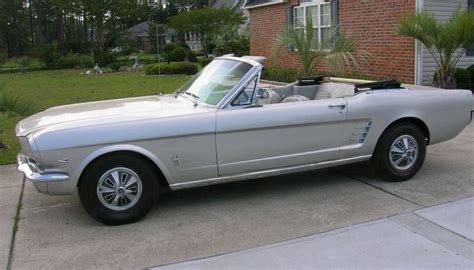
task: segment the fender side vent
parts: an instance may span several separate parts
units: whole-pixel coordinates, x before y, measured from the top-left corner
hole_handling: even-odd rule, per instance
[[[364,125],[360,127],[356,127],[354,132],[352,133],[352,137],[350,141],[353,143],[364,143],[367,137],[369,132],[372,125],[372,121],[370,120],[368,120],[365,125]]]

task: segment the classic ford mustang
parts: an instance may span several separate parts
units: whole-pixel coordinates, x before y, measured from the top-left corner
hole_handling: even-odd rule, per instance
[[[423,164],[427,146],[456,137],[472,119],[473,96],[469,90],[427,90],[403,88],[397,81],[385,81],[362,84],[342,82],[332,78],[308,77],[284,86],[268,87],[259,84],[262,65],[259,57],[220,57],[213,61],[174,94],[111,100],[54,107],[18,122],[16,130],[22,149],[18,156],[18,167],[40,192],[61,195],[74,193],[77,188],[83,206],[92,217],[106,224],[121,224],[135,221],[144,216],[152,207],[160,189],[168,187],[173,190],[303,171],[371,160],[382,178],[391,181],[401,181],[413,177]]]

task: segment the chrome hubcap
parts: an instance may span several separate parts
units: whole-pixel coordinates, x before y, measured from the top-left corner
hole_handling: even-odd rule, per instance
[[[137,203],[141,196],[142,192],[142,184],[140,179],[136,173],[128,168],[118,167],[119,168],[114,168],[104,173],[98,181],[97,190],[97,194],[100,201],[104,206],[112,210],[121,211],[129,209]]]
[[[418,145],[416,141],[412,136],[408,135],[403,135],[399,137],[392,143],[389,156],[391,165],[396,169],[401,171],[406,170],[412,167],[415,163],[417,159],[418,155]]]

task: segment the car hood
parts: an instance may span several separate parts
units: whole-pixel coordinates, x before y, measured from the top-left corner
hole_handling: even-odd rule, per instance
[[[25,136],[35,131],[47,128],[55,129],[72,128],[104,124],[111,124],[119,122],[131,121],[135,121],[193,114],[215,110],[215,108],[209,107],[202,105],[195,106],[192,101],[182,96],[174,97],[174,95],[164,95],[160,96],[150,96],[102,101],[83,103],[54,107],[31,116],[19,122],[16,127],[16,136]]]

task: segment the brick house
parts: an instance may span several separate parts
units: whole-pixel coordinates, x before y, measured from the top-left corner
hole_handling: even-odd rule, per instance
[[[299,64],[296,53],[289,50],[281,50],[277,59],[272,59],[271,55],[272,47],[283,25],[289,23],[294,26],[296,21],[304,24],[306,12],[311,12],[315,22],[314,26],[315,32],[320,38],[327,34],[329,29],[334,22],[338,23],[340,31],[353,38],[359,49],[367,50],[372,56],[368,65],[363,65],[355,72],[373,77],[395,78],[407,83],[429,84],[435,71],[435,64],[433,59],[422,45],[411,38],[399,36],[395,33],[396,20],[404,13],[417,10],[425,10],[433,12],[440,20],[447,20],[452,13],[458,8],[473,8],[474,0],[331,0],[247,0],[246,7],[249,12],[250,20],[250,55],[263,55],[269,59],[268,64],[274,63],[287,68],[298,68]],[[465,68],[474,64],[474,45],[460,61],[459,66]]]

